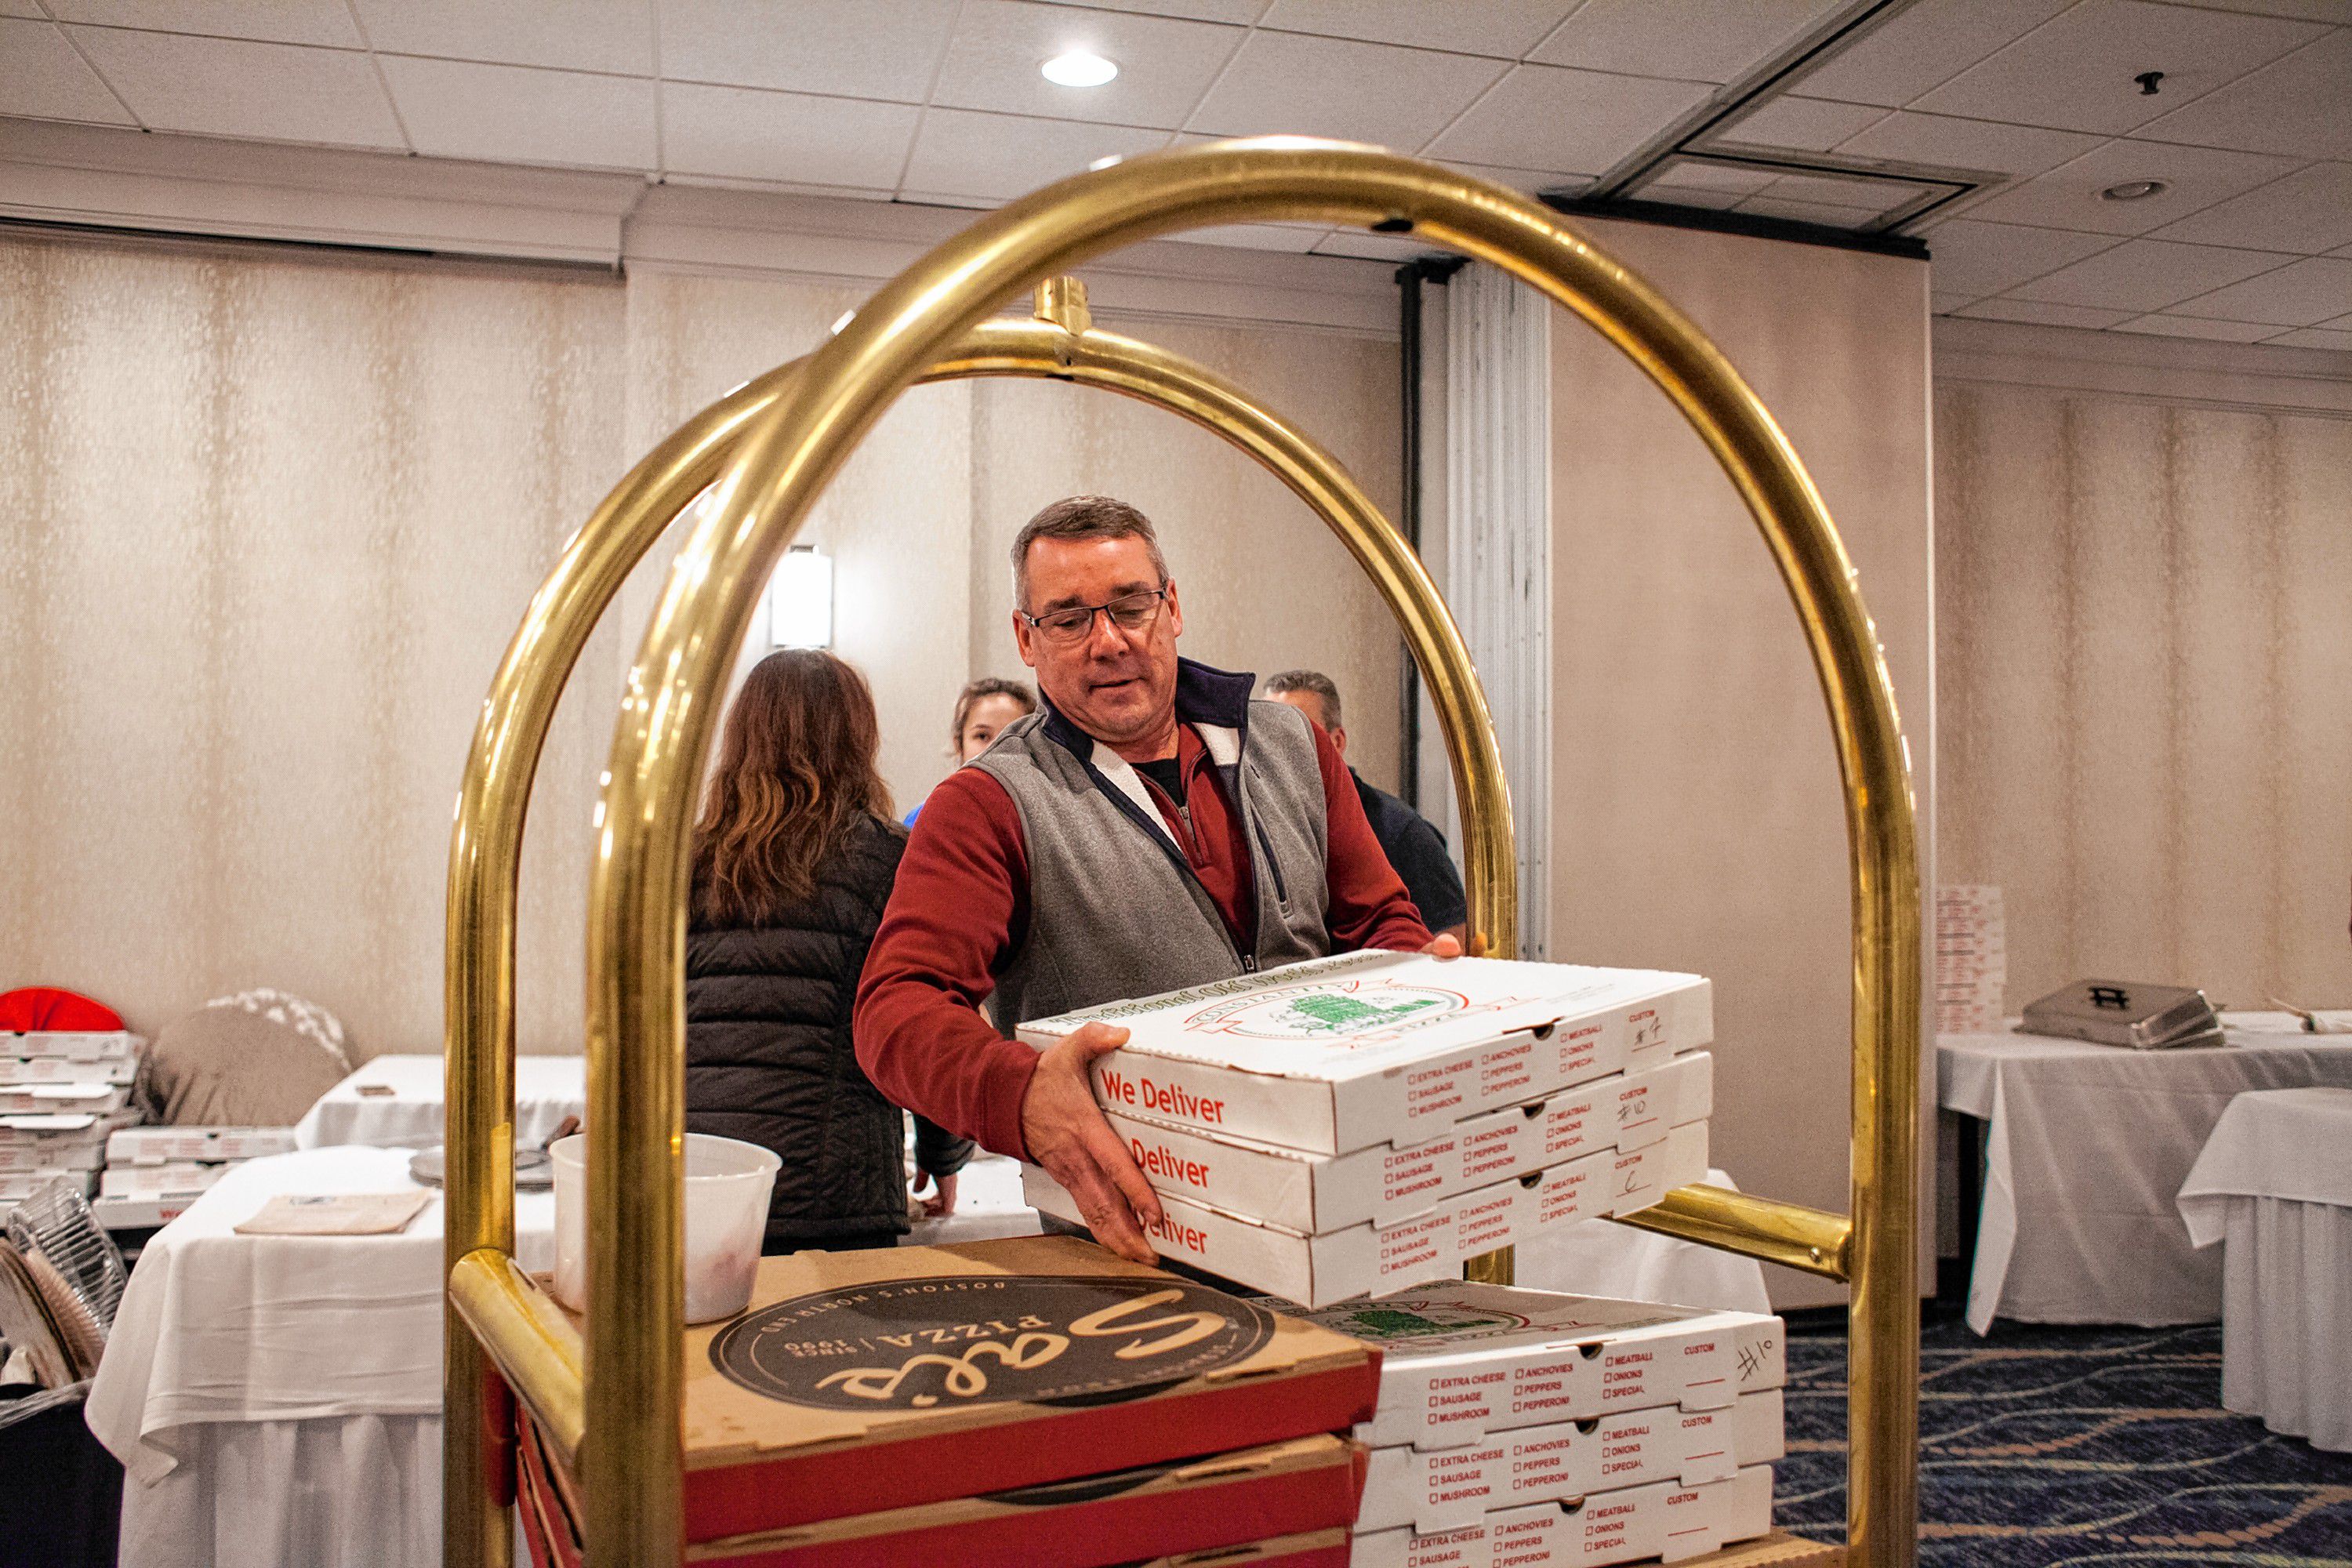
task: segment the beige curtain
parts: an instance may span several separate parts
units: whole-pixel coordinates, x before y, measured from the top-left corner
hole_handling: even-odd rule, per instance
[[[2278,413],[2229,411],[1988,384],[1948,384],[1937,391],[1937,582],[1943,879],[2004,888],[2011,1008],[2075,978],[2097,976],[2200,985],[2223,1005],[2263,1007],[2274,994],[2305,1005],[2352,1005],[2352,422]]]

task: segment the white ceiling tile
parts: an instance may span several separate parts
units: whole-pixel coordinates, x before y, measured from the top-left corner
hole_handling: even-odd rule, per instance
[[[2076,6],[1922,97],[1914,106],[1928,111],[2087,132],[2126,132],[2308,42],[2324,31],[2315,24],[2202,10],[2141,0],[2084,0]],[[2145,94],[2134,77],[2154,69],[2166,73],[2158,94]]]
[[[1743,198],[1732,210],[1790,221],[1839,228],[1857,228],[1873,221],[1881,214],[1868,207],[1811,202],[1781,197],[1767,193]]]
[[[1538,195],[1547,191],[1569,191],[1582,188],[1591,183],[1591,175],[1580,173],[1515,168],[1447,160],[1447,165],[1463,173],[1529,195]]]
[[[1266,0],[1050,0],[1054,4],[1069,5],[1075,8],[1103,9],[1204,21],[1245,24],[1255,21]]]
[[[1674,178],[1650,181],[1634,188],[1628,194],[1636,200],[1712,210],[1727,210],[1738,206],[1748,193],[1678,184]]]
[[[364,44],[343,0],[50,0],[49,11],[60,21],[188,34],[356,48]]]
[[[663,78],[911,102],[922,101],[947,42],[957,0],[794,0],[788,5],[771,0],[655,0]]]
[[[1433,4],[1429,0],[1274,0],[1258,23],[1267,28],[1492,56],[1517,60],[1526,55],[1581,2],[1578,0],[1480,0],[1475,4]]]
[[[36,0],[0,0],[0,17],[16,17],[46,20],[48,15]]]
[[[1767,100],[1732,123],[1710,133],[1707,140],[1775,148],[1825,151],[1887,116],[1885,108],[1785,95]]]
[[[941,106],[1171,129],[1181,125],[1246,33],[1238,27],[1006,0],[969,0],[955,28],[930,102]],[[1076,48],[1097,54],[1119,66],[1118,77],[1099,88],[1070,88],[1049,83],[1039,71],[1044,61]]]
[[[91,27],[71,28],[76,42],[144,125],[158,130],[246,138],[397,149],[405,143],[369,57],[359,53],[286,45]]]
[[[2352,312],[2347,312],[2345,316],[2320,323],[2320,327],[2336,330],[2352,331]]]
[[[654,29],[649,0],[499,0],[494,6],[478,0],[352,0],[373,48],[386,52],[635,75],[653,75],[655,68]]]
[[[1244,248],[1304,254],[1313,250],[1317,243],[1331,231],[1326,225],[1293,225],[1253,224],[1223,226],[1190,231],[1167,237],[1177,241]]]
[[[1727,5],[1717,0],[1588,0],[1528,58],[1545,64],[1721,84],[1737,79],[1793,42],[1808,27],[1839,7],[1843,0],[1746,0]]]
[[[2162,117],[2147,127],[2144,134],[2156,139],[2294,155],[2352,158],[2352,113],[2345,108],[2352,94],[2352,28],[2335,32],[2285,58]]]
[[[1192,117],[1191,129],[1223,134],[1297,133],[1370,142],[1409,153],[1417,151],[1509,68],[1491,59],[1298,35],[1253,33]],[[1481,156],[1468,148],[1457,153],[1482,162],[1541,167],[1543,160]]]
[[[2017,299],[2127,310],[2135,314],[2159,310],[2184,300],[2275,268],[2290,258],[2268,253],[2135,238],[2014,289],[2010,294]]]
[[[43,21],[0,18],[0,114],[116,124],[134,122],[55,25]]]
[[[1930,299],[1931,312],[1937,314],[1949,314],[1972,301],[1973,297],[1966,294],[1949,294],[1931,290]]]
[[[1930,236],[1931,287],[1979,296],[2001,292],[2026,281],[2083,259],[2117,243],[2109,237],[1998,224],[1961,216],[1939,225]]]
[[[2209,8],[2347,25],[2352,25],[2352,0],[2197,0]]]
[[[2133,316],[2137,312],[2006,299],[1987,299],[1961,308],[1953,313],[1961,317],[2095,329],[2106,327]]]
[[[1129,156],[1160,148],[1170,140],[1163,132],[939,109],[926,111],[903,183],[903,193],[913,198],[954,197],[996,201],[1008,200],[1083,170],[1095,161],[1108,155]]]
[[[2135,317],[2116,324],[2113,330],[2154,335],[2216,341],[2245,342],[2257,342],[2278,331],[2278,327],[2235,321],[2197,320],[2158,314]]]
[[[2197,243],[2236,243],[2264,249],[2315,254],[2352,243],[2352,163],[2316,163],[2154,231],[2155,237]]]
[[[2308,329],[2279,334],[2264,341],[2276,345],[2352,352],[2352,331]]]
[[[1836,151],[1854,156],[2025,176],[2038,174],[2100,145],[2103,138],[2095,134],[2006,124],[1905,110],[1892,113],[1834,146]]]
[[[1758,194],[1776,198],[1852,207],[1881,214],[1916,199],[1924,194],[1918,185],[1888,180],[1823,174],[1794,174],[1781,175]]]
[[[1996,221],[2120,234],[2142,234],[2279,178],[2294,168],[2294,161],[2264,155],[2119,138],[2019,185],[1999,193],[1970,208],[1971,216]],[[2106,188],[2138,180],[2162,181],[2168,188],[2149,197],[2127,201],[2106,200],[2101,194]],[[2249,237],[2240,235],[2237,243],[2250,244]]]
[[[663,166],[677,173],[792,184],[887,190],[896,188],[920,112],[917,106],[809,96],[763,89],[667,82],[660,84]]]
[[[655,84],[651,79],[386,55],[378,57],[411,140],[421,153],[456,158],[652,171],[656,167]]]
[[[1780,177],[1778,170],[1727,163],[1713,163],[1688,158],[1675,158],[1663,164],[1655,176],[1681,187],[1717,190],[1748,195],[1763,189]]]
[[[2179,301],[2169,310],[2179,315],[2285,327],[2312,327],[2352,311],[2352,260],[2315,256],[2219,289]]]
[[[1557,169],[1598,174],[1669,126],[1709,94],[1705,85],[1521,64],[1429,147],[1433,155],[1501,166]]]
[[[1919,0],[1804,72],[1797,84],[1807,95],[1900,108],[2066,8],[2074,0]]]

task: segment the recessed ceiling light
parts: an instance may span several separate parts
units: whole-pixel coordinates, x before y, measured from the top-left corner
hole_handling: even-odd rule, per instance
[[[1123,161],[1122,155],[1109,154],[1094,160],[1087,164],[1088,172],[1097,172],[1116,166]]]
[[[1111,81],[1119,73],[1117,65],[1108,59],[1087,51],[1072,50],[1044,62],[1040,68],[1046,79],[1058,85],[1078,88],[1098,87]]]
[[[2168,188],[2167,183],[2159,180],[2137,180],[2121,183],[2105,188],[2100,193],[2102,199],[2121,202],[2135,201],[2157,195]]]

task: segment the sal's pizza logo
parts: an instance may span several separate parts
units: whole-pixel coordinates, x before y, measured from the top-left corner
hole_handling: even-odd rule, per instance
[[[1377,979],[1346,979],[1281,988],[1213,1005],[1191,1015],[1183,1026],[1188,1032],[1229,1035],[1270,1040],[1329,1042],[1353,1046],[1383,1042],[1439,1021],[1506,1009],[1527,999],[1511,995],[1476,1004],[1462,993],[1432,986],[1387,983]]]
[[[1011,1401],[1044,1404],[1107,1404],[1146,1396],[1160,1388],[1245,1361],[1271,1338],[1275,1321],[1264,1309],[1200,1286],[1171,1279],[1047,1276],[950,1277],[891,1280],[814,1293],[752,1311],[722,1329],[710,1345],[711,1364],[726,1379],[752,1393],[793,1404],[836,1410],[918,1409]]]

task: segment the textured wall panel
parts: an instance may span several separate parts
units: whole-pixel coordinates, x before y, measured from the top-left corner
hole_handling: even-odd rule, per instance
[[[212,995],[260,984],[293,989],[343,1015],[360,1053],[439,1048],[441,910],[451,806],[480,693],[545,564],[588,506],[619,438],[618,289],[612,285],[12,241],[1,242],[0,571],[9,630],[0,640],[0,730],[11,737],[0,780],[0,952],[5,979],[91,990],[149,1029]],[[578,1048],[580,874],[589,840],[590,716],[577,700],[562,713],[539,786],[525,887],[520,1035],[527,1049]]]
[[[2200,985],[2224,1005],[2260,1006],[2277,994],[2310,1006],[2352,1004],[2352,950],[2346,934],[2352,849],[2352,422],[1962,383],[1938,387],[1937,500],[1945,879],[1999,883],[2007,890],[2010,1005],[2091,973]]]

